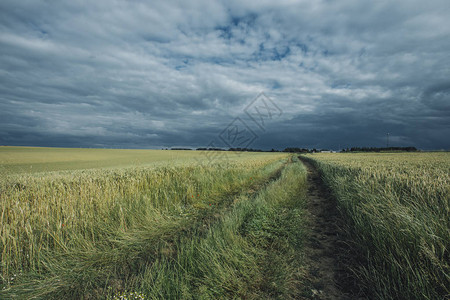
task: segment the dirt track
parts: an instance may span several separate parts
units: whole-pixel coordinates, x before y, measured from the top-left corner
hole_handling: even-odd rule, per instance
[[[342,230],[342,221],[336,206],[336,202],[322,181],[319,173],[313,165],[302,158],[302,160],[308,170],[308,203],[309,225],[310,232],[308,241],[305,246],[306,261],[309,278],[312,288],[312,299],[362,299],[351,275],[348,266],[351,260],[349,247],[345,241],[345,235]]]

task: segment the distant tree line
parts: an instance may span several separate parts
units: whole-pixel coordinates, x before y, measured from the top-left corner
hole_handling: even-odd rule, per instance
[[[354,147],[350,148],[347,148],[342,150],[341,152],[372,152],[391,151],[397,151],[412,152],[419,151],[414,147]]]
[[[229,148],[228,151],[232,151],[245,152],[271,152],[269,151],[265,151],[260,149],[244,148]]]
[[[272,151],[260,150],[262,149],[244,148],[231,148],[227,149],[217,148],[198,148],[195,150],[204,151],[231,151],[248,152],[270,152]]]
[[[331,151],[327,149],[319,149],[313,148],[313,149],[294,147],[288,147],[283,150],[272,149],[270,150],[265,150],[249,148],[231,148],[227,149],[211,147],[203,147],[195,149],[187,148],[169,148],[172,150],[186,150],[209,151],[227,151],[250,152],[277,152],[300,153],[316,153],[318,152]],[[339,152],[376,152],[395,151],[412,152],[419,151],[414,147],[353,147],[349,148],[343,149]]]
[[[296,153],[308,153],[317,152],[317,150],[315,149],[311,149],[294,147],[288,147],[283,150],[283,152]]]
[[[202,151],[226,151],[226,149],[218,148],[211,148],[213,147],[208,148],[204,147],[206,148],[198,148],[195,150]]]

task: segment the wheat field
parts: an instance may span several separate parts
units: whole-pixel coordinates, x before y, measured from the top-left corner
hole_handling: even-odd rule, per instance
[[[450,263],[450,153],[350,153],[348,154],[315,154],[306,156],[315,163],[320,170],[325,181],[335,195],[346,222],[348,232],[363,261],[355,271],[376,299],[442,299],[450,295]]]
[[[203,152],[185,151],[122,150],[76,149],[38,149],[34,154],[29,148],[13,153],[16,149],[3,156],[3,173],[0,182],[0,204],[1,298],[85,299],[120,298],[187,298],[205,293],[209,297],[265,297],[259,294],[258,285],[269,279],[262,275],[259,257],[268,249],[265,244],[280,240],[279,264],[289,259],[294,244],[286,248],[283,236],[264,239],[272,228],[248,227],[252,223],[275,217],[274,210],[279,210],[277,203],[288,205],[289,201],[302,201],[300,185],[305,183],[305,171],[301,163],[284,153],[233,153],[224,161],[222,153],[216,153],[218,158],[205,164],[200,163],[207,158]],[[282,277],[277,277],[280,284],[277,293],[284,294],[294,291]],[[100,168],[95,164],[85,170],[85,163],[96,159],[102,152],[104,167]],[[48,158],[47,168],[52,171],[37,171],[27,167],[45,162]],[[76,160],[86,161],[78,166],[67,158],[69,152],[76,153]],[[295,273],[288,264],[283,274],[286,278]],[[146,163],[136,164],[135,157],[147,157]],[[293,221],[295,209],[289,212],[290,218],[282,222]],[[295,221],[291,228],[296,229],[301,222]],[[28,153],[21,162],[20,155],[24,152]],[[247,282],[250,277],[256,278],[254,282]],[[122,161],[116,161],[121,156],[126,158]],[[290,234],[300,234],[300,229]]]
[[[312,285],[312,269],[305,265],[305,245],[314,224],[309,224],[307,170],[296,155],[281,153],[239,153],[187,151],[84,149],[0,147],[0,252],[0,299],[234,299],[287,299],[294,298],[315,299],[315,289]],[[369,299],[444,299],[449,296],[450,186],[450,155],[446,153],[331,153],[301,155],[318,169],[325,184],[334,196],[354,262],[350,267],[359,287]]]

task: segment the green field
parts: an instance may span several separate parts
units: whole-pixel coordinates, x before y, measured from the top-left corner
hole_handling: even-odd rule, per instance
[[[2,161],[7,161],[0,185],[1,197],[1,254],[2,298],[51,298],[58,299],[103,298],[130,292],[143,293],[147,298],[236,297],[264,298],[267,294],[286,295],[297,290],[290,283],[296,275],[294,259],[299,239],[292,238],[303,231],[297,230],[302,223],[295,221],[301,207],[297,204],[305,200],[302,194],[306,174],[302,165],[291,160],[286,154],[254,153],[233,154],[228,161],[216,160],[212,164],[202,165],[195,158],[205,158],[202,152],[180,151],[67,149],[9,148],[2,153]],[[280,265],[286,265],[285,270],[272,278],[263,271],[268,267],[262,256],[269,256]],[[35,165],[36,161],[53,172],[25,172],[21,165]],[[72,157],[76,161],[93,162],[89,169],[73,162]],[[272,288],[260,291],[268,281],[278,283]],[[96,157],[102,157],[101,165],[108,168],[97,168]],[[280,236],[274,234],[272,230],[282,230],[287,234]],[[64,166],[80,169],[68,171]],[[143,164],[135,163],[140,158]],[[50,158],[47,165],[45,157]],[[293,209],[285,211],[291,205]]]
[[[288,299],[293,298],[316,299],[309,280],[312,275],[305,265],[305,243],[314,224],[308,223],[308,185],[306,168],[296,156],[282,153],[232,153],[226,160],[217,158],[224,153],[189,151],[84,149],[0,147],[0,248],[1,254],[0,277],[0,299],[120,299],[189,299]],[[444,299],[449,293],[449,233],[450,155],[446,153],[383,153],[379,154],[323,154],[301,155],[317,167],[337,201],[347,236],[346,242],[354,249],[357,266],[351,266],[361,289],[372,299]]]
[[[450,245],[450,153],[390,153],[374,154],[349,154],[318,154],[305,156],[315,163],[321,172],[324,179],[335,195],[346,222],[347,230],[363,262],[355,271],[375,299],[443,299],[450,296],[450,259],[449,255]]]

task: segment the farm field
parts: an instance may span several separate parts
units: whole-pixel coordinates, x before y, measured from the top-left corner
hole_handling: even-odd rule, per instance
[[[376,154],[350,153],[348,154],[317,154],[303,156],[308,160],[313,162],[321,173],[324,180],[337,199],[337,205],[343,216],[347,231],[354,248],[359,254],[359,265],[354,271],[374,299],[446,299],[450,294],[450,268],[449,264],[450,234],[450,153],[386,153]]]
[[[195,157],[203,157],[201,152],[148,151],[148,157],[159,163],[138,165],[128,155],[146,156],[145,150],[109,150],[81,151],[74,149],[49,149],[50,154],[39,147],[36,154],[29,148],[15,154],[13,150],[1,161],[9,161],[0,182],[1,204],[0,246],[1,252],[1,285],[0,298],[13,299],[41,298],[46,299],[86,299],[130,297],[185,299],[202,297],[207,298],[263,298],[276,295],[285,297],[300,293],[293,283],[297,281],[300,260],[297,256],[302,234],[302,204],[305,200],[306,173],[302,164],[294,158],[282,153],[244,153],[225,162],[219,160],[201,167]],[[65,159],[72,150],[79,160],[88,161],[102,154],[110,159],[121,155],[132,164],[113,167],[71,170],[74,165],[69,162],[67,171],[62,164],[53,164]],[[13,163],[20,164],[20,154],[27,153],[23,160],[32,166],[38,157],[41,164],[45,164],[43,157],[50,157],[49,167],[52,171],[27,173],[17,169]],[[173,154],[179,155],[179,160],[168,161]],[[65,152],[63,156],[51,156],[55,153]]]
[[[141,150],[119,149],[94,149],[72,148],[19,147],[7,146],[0,146],[0,174],[30,173],[101,168],[109,168],[143,166],[169,165],[192,163],[199,164],[199,161],[209,163],[224,154],[221,152],[210,152],[206,153],[201,151],[165,150]],[[229,157],[234,161],[243,159],[244,161],[248,156],[256,157],[260,155],[267,155],[267,153],[238,153],[228,153]]]
[[[226,161],[218,157],[224,153],[185,151],[84,149],[0,147],[0,214],[0,299],[288,299],[292,298],[311,299],[331,298],[344,299],[359,297],[375,299],[444,299],[449,293],[449,211],[450,155],[446,153],[317,154],[297,155],[281,153],[231,153]],[[353,274],[357,283],[353,291],[340,291],[339,269],[350,268],[343,277]],[[346,267],[338,243],[348,245],[352,262]],[[342,227],[334,230],[334,222]]]
[[[197,0],[193,1],[13,1],[0,1],[0,300],[154,300],[291,300],[450,300],[450,16],[450,0],[418,1],[308,1],[304,0],[254,1]]]

